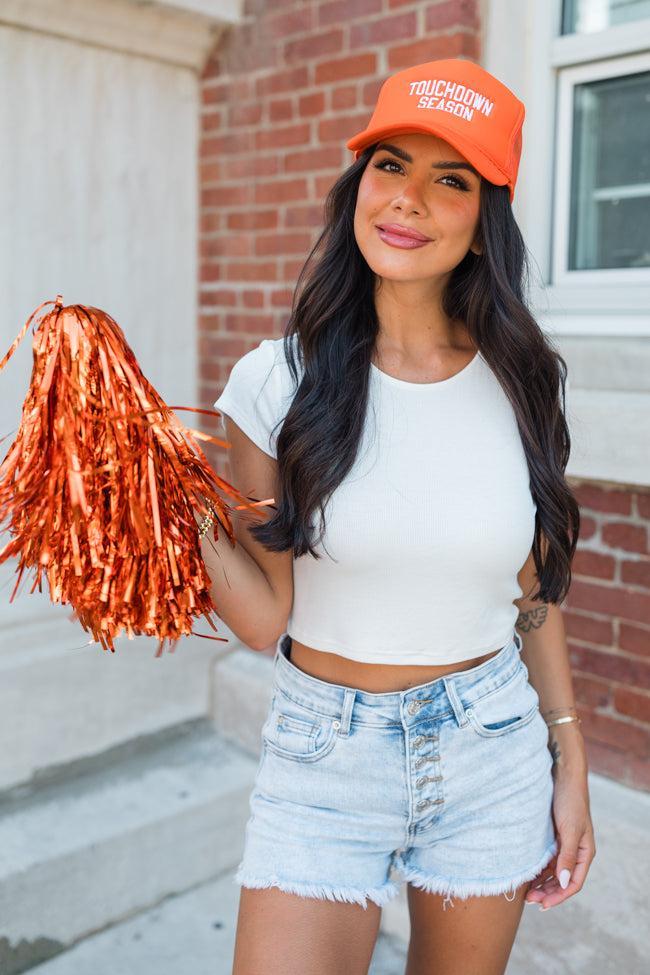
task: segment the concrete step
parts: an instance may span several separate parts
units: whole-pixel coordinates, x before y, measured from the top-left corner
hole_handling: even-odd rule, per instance
[[[229,643],[220,643],[194,636],[183,638],[172,654],[167,647],[159,658],[154,657],[158,641],[144,637],[117,639],[115,653],[103,650],[99,644],[85,645],[92,636],[67,619],[70,608],[51,605],[28,623],[20,615],[0,628],[0,740],[3,744],[0,760],[0,791],[28,781],[37,782],[61,765],[103,752],[113,746],[207,714],[210,708],[210,677],[214,662],[242,645],[222,623],[218,635],[225,637]],[[213,633],[208,624],[198,620],[195,631]],[[4,607],[3,622],[9,615]]]
[[[45,786],[20,786],[0,796],[0,971],[5,975],[15,975],[67,948],[76,941],[160,902],[162,898],[188,889],[237,866],[243,851],[244,826],[249,814],[248,802],[258,762],[243,750],[219,737],[206,719],[114,748],[109,754],[75,764]]]
[[[239,898],[239,887],[233,884],[230,872],[213,881],[197,887],[182,895],[167,899],[155,907],[86,939],[63,954],[31,970],[30,975],[113,975],[176,975],[186,972],[196,975],[231,975],[234,949]],[[399,940],[380,933],[368,975],[401,975],[405,968],[406,946]]]
[[[507,969],[507,975],[546,975],[553,972],[569,975],[646,975],[648,968],[647,932],[650,928],[650,913],[646,892],[648,836],[650,829],[650,797],[594,775],[590,782],[597,851],[584,889],[561,905],[541,914],[537,906],[525,906]],[[111,975],[174,975],[187,971],[195,975],[231,975],[240,889],[233,883],[231,870],[223,875],[184,894],[173,897],[140,914],[88,938],[52,960],[33,969],[32,975]],[[381,928],[369,975],[403,975],[409,932],[407,914],[401,933],[383,922],[397,902],[406,903],[404,884],[398,897],[383,909]]]

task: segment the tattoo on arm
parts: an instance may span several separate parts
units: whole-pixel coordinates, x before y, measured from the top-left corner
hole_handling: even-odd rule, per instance
[[[551,738],[549,742],[548,747],[552,757],[553,763],[553,767],[559,764],[561,755],[560,745],[557,741]]]
[[[541,627],[546,619],[548,611],[548,604],[543,605],[530,611],[524,613],[520,613],[515,624],[516,628],[523,632],[528,632],[533,629],[537,629]]]

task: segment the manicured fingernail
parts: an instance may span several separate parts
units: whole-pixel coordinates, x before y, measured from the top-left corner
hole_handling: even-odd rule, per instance
[[[562,889],[566,889],[568,885],[570,878],[570,871],[565,868],[560,872],[559,879],[560,885]]]

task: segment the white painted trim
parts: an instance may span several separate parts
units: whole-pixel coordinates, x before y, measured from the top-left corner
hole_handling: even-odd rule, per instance
[[[537,281],[531,288],[533,310],[546,320],[548,327],[558,334],[650,336],[650,285],[644,287],[638,277],[633,281],[626,274],[625,283],[615,283],[610,272],[619,273],[617,268],[593,272],[571,272],[577,275],[595,275],[578,288],[575,280],[561,288],[551,283],[551,244],[556,171],[556,109],[558,69],[566,63],[562,58],[571,56],[582,62],[608,56],[648,51],[648,31],[638,29],[647,19],[593,34],[560,36],[561,0],[489,0],[485,8],[483,65],[510,86],[527,106],[523,131],[524,143],[513,208],[532,258],[532,272]],[[644,274],[646,269],[629,269]],[[558,154],[565,150],[558,144]]]
[[[566,473],[570,476],[635,486],[650,485],[650,456],[647,449],[650,438],[650,393],[630,392],[571,388],[567,417],[572,442],[570,458]]]
[[[559,35],[555,37],[552,44],[550,62],[552,67],[561,67],[568,64],[578,64],[583,62],[601,60],[637,52],[645,46],[650,35],[650,18],[645,18],[591,33]],[[643,38],[647,40],[643,45]]]
[[[147,57],[199,72],[224,29],[230,24],[239,23],[241,0],[163,0],[154,0],[145,4],[134,0],[2,0],[0,7],[0,25],[40,32],[76,42]]]
[[[614,268],[591,270],[568,270],[569,224],[571,180],[571,152],[573,140],[573,113],[574,92],[576,85],[622,75],[628,76],[650,70],[650,51],[641,54],[621,57],[602,62],[592,62],[560,70],[558,81],[557,128],[558,133],[555,175],[553,252],[554,256],[552,278],[555,287],[560,289],[564,286],[582,286],[587,288],[595,284],[616,285],[647,285],[646,308],[650,303],[650,268]]]

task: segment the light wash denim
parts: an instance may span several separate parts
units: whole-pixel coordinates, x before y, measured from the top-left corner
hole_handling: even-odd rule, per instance
[[[273,886],[303,896],[360,903],[366,909],[368,899],[381,906],[398,893],[402,881],[444,895],[443,909],[457,897],[500,894],[514,900],[516,887],[536,876],[558,851],[552,815],[553,780],[547,726],[539,710],[539,699],[520,654],[523,642],[514,629],[511,641],[484,663],[399,692],[373,693],[320,680],[302,671],[289,659],[291,639],[285,632],[276,645],[272,701],[261,734],[261,756],[251,797],[243,857],[233,879],[239,885],[256,888]]]

